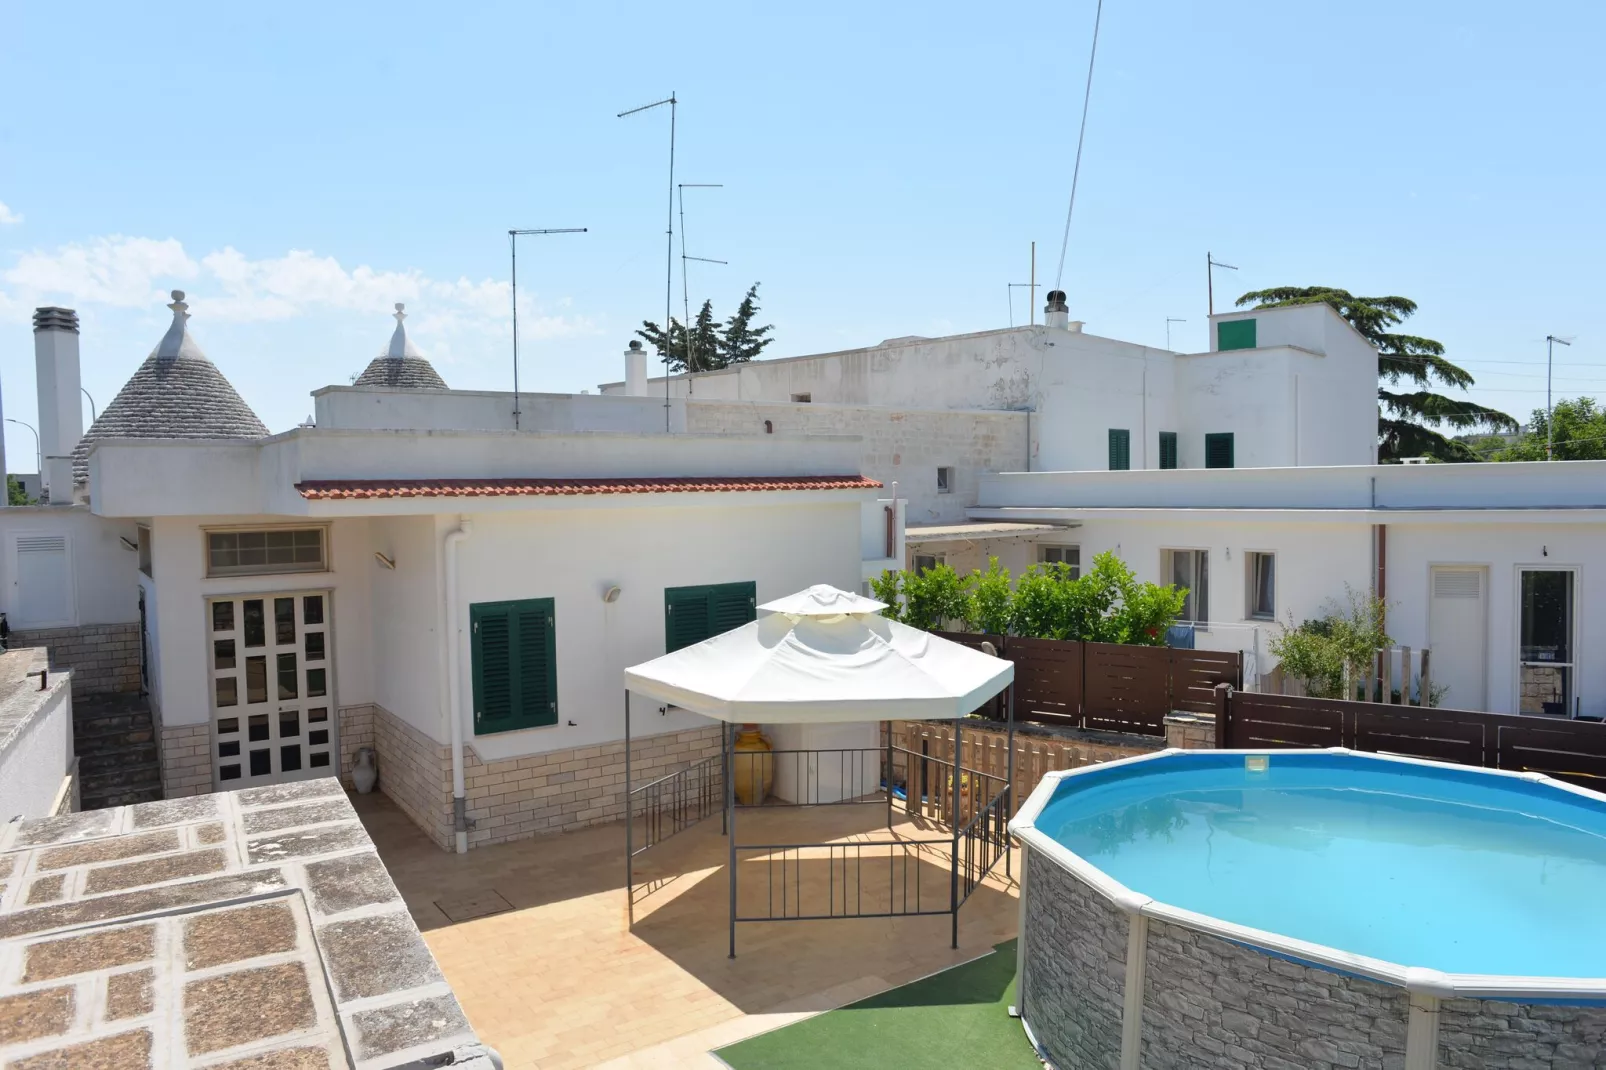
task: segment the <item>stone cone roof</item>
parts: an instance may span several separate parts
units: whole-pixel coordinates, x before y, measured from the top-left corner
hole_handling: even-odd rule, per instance
[[[397,324],[386,353],[375,358],[354,382],[355,386],[371,386],[407,389],[448,389],[447,385],[407,336],[403,321],[406,317],[403,304],[397,302],[395,316]]]
[[[267,428],[187,332],[187,314],[183,291],[173,291],[174,322],[163,339],[98,417],[74,451],[73,468],[75,484],[87,483],[87,459],[91,443],[103,439],[253,439],[269,435]]]

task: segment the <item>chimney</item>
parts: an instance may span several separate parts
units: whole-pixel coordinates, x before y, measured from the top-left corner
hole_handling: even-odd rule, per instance
[[[640,340],[631,340],[625,354],[626,378],[626,394],[630,396],[648,396],[647,364],[647,355]]]
[[[1053,329],[1068,329],[1069,325],[1068,309],[1065,292],[1061,290],[1052,290],[1047,295],[1047,303],[1044,310],[1044,322],[1046,327]]]
[[[55,307],[36,308],[34,319],[39,445],[42,456],[41,482],[52,504],[71,504],[73,499],[72,454],[84,433],[81,395],[78,316],[74,310]]]

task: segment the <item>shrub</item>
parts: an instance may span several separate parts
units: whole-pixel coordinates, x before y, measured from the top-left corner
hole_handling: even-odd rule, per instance
[[[1270,651],[1281,663],[1285,675],[1301,681],[1308,695],[1326,698],[1355,698],[1353,693],[1345,694],[1345,675],[1353,682],[1363,679],[1372,666],[1377,650],[1393,645],[1383,626],[1386,603],[1367,592],[1359,592],[1346,586],[1346,604],[1330,599],[1323,617],[1304,621],[1296,627],[1284,626],[1281,634],[1270,642]]]
[[[967,579],[961,578],[953,568],[944,563],[921,572],[904,572],[902,582],[904,600],[903,621],[911,626],[930,631],[942,629],[946,621],[963,621],[967,612]]]
[[[1013,597],[1009,570],[1000,567],[998,557],[990,557],[987,571],[973,571],[969,583],[970,591],[964,616],[966,627],[972,631],[989,634],[1005,634],[1010,630]]]
[[[871,579],[870,583],[873,597],[877,600],[885,603],[887,607],[880,611],[882,616],[897,621],[902,621],[902,600],[900,590],[900,584],[903,573],[884,570],[880,575]]]

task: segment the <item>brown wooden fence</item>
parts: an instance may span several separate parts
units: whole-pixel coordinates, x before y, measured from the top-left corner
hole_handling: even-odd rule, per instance
[[[1606,786],[1606,724],[1573,720],[1287,696],[1221,691],[1217,693],[1217,746],[1229,749],[1342,746],[1357,750],[1439,760],[1487,768],[1539,772],[1599,790]]]
[[[975,648],[989,641],[999,655],[1015,663],[1015,714],[1019,721],[1164,737],[1164,716],[1174,711],[1209,713],[1215,711],[1215,686],[1223,682],[1242,687],[1241,654],[1234,652],[1219,652],[944,632],[936,634]],[[989,717],[1002,718],[1002,708],[995,704],[982,710]]]

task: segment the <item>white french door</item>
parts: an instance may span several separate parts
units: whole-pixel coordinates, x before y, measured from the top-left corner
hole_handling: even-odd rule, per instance
[[[1577,715],[1579,705],[1576,695],[1576,609],[1575,605],[1576,571],[1570,568],[1523,568],[1519,569],[1518,713],[1570,718]]]
[[[212,755],[215,787],[221,790],[336,775],[335,702],[332,656],[331,596],[329,591],[301,591],[210,599],[207,608],[208,644],[213,710]]]

